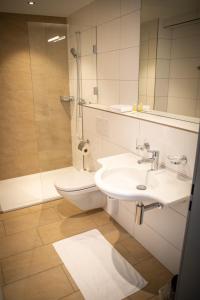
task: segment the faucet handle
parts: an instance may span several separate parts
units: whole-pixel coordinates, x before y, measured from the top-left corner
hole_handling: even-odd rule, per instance
[[[167,157],[171,164],[178,165],[183,164],[181,165],[185,165],[187,162],[187,157],[184,155],[168,155]]]

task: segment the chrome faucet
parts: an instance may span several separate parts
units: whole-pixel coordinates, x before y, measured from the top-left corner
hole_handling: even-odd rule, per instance
[[[145,150],[148,152],[146,153],[151,153],[152,155],[152,157],[148,158],[143,158],[139,160],[138,161],[139,164],[146,163],[151,163],[151,170],[158,170],[159,166],[159,151],[155,150],[150,150],[150,146],[149,143],[144,143],[144,145],[142,146],[138,145],[137,144],[136,149],[144,151]]]

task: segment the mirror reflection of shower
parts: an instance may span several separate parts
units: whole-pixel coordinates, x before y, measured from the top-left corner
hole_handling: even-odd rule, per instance
[[[75,49],[76,48],[71,48],[70,51],[73,56],[73,57],[77,59],[78,57],[77,53]]]

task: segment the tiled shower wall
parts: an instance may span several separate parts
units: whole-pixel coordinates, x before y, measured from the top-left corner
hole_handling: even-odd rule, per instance
[[[188,160],[187,165],[182,167],[175,167],[174,170],[180,172],[192,177],[194,166],[197,138],[197,133],[190,132],[133,118],[99,110],[87,107],[84,107],[84,137],[90,140],[91,148],[91,155],[87,157],[86,166],[90,169],[94,170],[98,168],[97,159],[99,158],[122,153],[131,152],[138,154],[136,150],[136,139],[141,143],[148,141],[152,149],[160,150],[160,162],[165,164],[168,168],[173,168],[167,159],[167,155],[186,155]],[[116,201],[109,200],[106,209],[124,228],[140,242],[170,270],[174,273],[178,272],[187,215],[188,201],[181,203],[172,205],[161,210],[157,209],[145,213],[144,221],[144,225],[136,225],[134,221],[135,219],[135,204],[130,202]]]
[[[87,102],[104,104],[108,105],[117,104],[132,104],[137,102],[138,94],[139,51],[140,33],[140,0],[95,0],[72,15],[68,18],[69,30],[69,48],[77,47],[75,32],[80,32],[81,77],[82,76],[81,96]],[[76,150],[78,141],[76,131],[76,113],[75,108],[72,104],[72,138],[73,162],[78,168],[82,168],[81,158]],[[76,96],[76,66],[75,61],[69,52],[69,71],[70,94]],[[94,95],[94,87],[98,86],[98,95]],[[93,52],[93,45],[97,46],[97,53]]]
[[[139,47],[140,35],[140,0],[97,0],[83,8],[68,18],[69,28],[69,45],[73,45],[74,35],[75,31],[80,31],[82,38],[82,44],[87,40],[90,55],[92,51],[92,45],[96,44],[97,38],[97,57],[92,58],[97,60],[97,71],[93,69],[96,62],[90,57],[82,59],[82,68],[84,80],[98,80],[98,103],[111,105],[117,103],[132,104],[137,101],[138,91]],[[82,87],[82,95],[91,95],[93,86],[92,82],[85,84],[85,81]],[[96,30],[96,34],[88,34],[88,29]],[[88,76],[84,76],[84,69],[90,69]],[[90,101],[96,102],[91,96]]]
[[[59,96],[67,93],[68,82],[67,77],[67,59],[66,50],[67,46],[66,41],[63,43],[55,43],[54,46],[47,46],[47,36],[55,34],[55,26],[43,23],[65,23],[66,19],[60,18],[45,17],[0,13],[0,20],[0,104],[0,180],[10,178],[16,177],[48,170],[65,167],[71,163],[70,122],[68,107],[65,107],[60,103]],[[30,24],[28,29],[28,22],[35,22]]]

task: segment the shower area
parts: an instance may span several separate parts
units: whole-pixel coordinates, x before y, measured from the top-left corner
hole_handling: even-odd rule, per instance
[[[96,57],[96,28],[83,31],[81,34],[72,28],[69,29],[65,18],[41,17],[1,13],[0,23],[1,27],[1,41],[0,83],[1,87],[0,106],[0,211],[6,211],[60,198],[54,186],[57,177],[65,176],[66,172],[73,172],[74,168],[79,170],[84,169],[85,162],[82,154],[78,149],[80,142],[84,141],[83,126],[82,103],[97,102]]]

